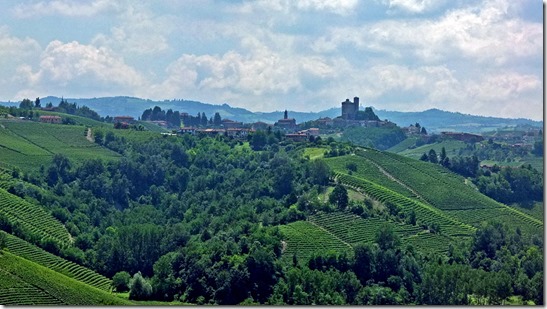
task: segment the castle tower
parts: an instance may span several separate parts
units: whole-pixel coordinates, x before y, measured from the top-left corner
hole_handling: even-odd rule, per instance
[[[353,119],[357,119],[357,115],[359,110],[359,97],[354,97],[353,102],[354,100],[354,112]]]
[[[286,109],[284,112],[284,119],[288,119],[288,112]]]
[[[353,106],[354,104],[347,99],[345,101],[341,103],[342,105],[342,118],[346,120],[351,119],[351,117],[353,110]]]

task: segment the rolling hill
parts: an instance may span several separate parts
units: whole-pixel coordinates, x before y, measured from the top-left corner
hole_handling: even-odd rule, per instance
[[[349,209],[310,210],[305,220],[287,220],[269,227],[278,229],[282,238],[282,261],[289,266],[292,255],[302,261],[317,253],[345,253],[351,256],[359,244],[372,244],[377,234],[386,225],[400,237],[404,249],[426,257],[446,256],[452,247],[469,243],[483,223],[495,219],[513,229],[521,229],[523,237],[543,233],[543,220],[534,211],[525,212],[517,208],[498,203],[468,185],[465,179],[439,166],[392,153],[367,148],[352,147],[352,153],[335,157],[322,158],[330,145],[294,143],[282,140],[279,144],[285,146],[286,152],[293,151],[302,161],[294,160],[291,164],[304,166],[307,157],[311,160],[322,160],[333,171],[327,191],[331,193],[336,182],[350,190],[350,199],[369,199],[393,213],[362,216]],[[13,225],[29,231],[39,239],[52,239],[66,247],[74,246],[68,228],[45,207],[32,198],[22,198],[11,193],[14,187],[34,188],[37,191],[48,189],[11,175],[13,167],[21,169],[27,176],[47,165],[56,153],[65,154],[76,166],[89,159],[100,158],[106,161],[120,162],[121,155],[86,139],[85,126],[45,124],[21,120],[0,120],[0,215]],[[0,237],[4,237],[6,249],[0,251],[0,305],[117,305],[132,304],[110,293],[110,279],[94,271],[44,250],[11,234],[0,231]],[[287,153],[270,152],[276,158],[269,163],[267,150],[255,151],[241,141],[206,138],[193,141],[193,145],[185,150],[188,156],[177,152],[176,144],[188,138],[162,137],[157,131],[117,130],[89,122],[90,128],[95,131],[111,132],[121,140],[148,145],[147,149],[155,150],[162,141],[172,148],[162,149],[167,158],[180,158],[180,165],[189,165],[187,176],[194,172],[198,197],[208,202],[200,203],[205,208],[209,203],[207,200],[209,194],[214,195],[216,182],[224,184],[222,177],[229,177],[229,173],[223,174],[214,169],[231,169],[230,172],[242,177],[234,177],[233,187],[243,185],[239,178],[244,178],[244,168],[254,169],[256,174],[264,173],[269,164],[279,164],[281,166],[291,161],[284,157]],[[208,241],[212,235],[196,228],[223,207],[230,207],[220,203],[202,213],[195,209],[191,211],[184,210],[183,195],[169,194],[169,209],[173,217],[182,217],[176,226],[187,220],[192,235],[183,230],[172,240],[164,242]],[[140,228],[151,221],[163,222],[154,198],[141,197],[120,213],[117,223],[121,225],[123,214],[133,213],[133,226]],[[247,252],[242,254],[219,254],[213,267],[241,266],[248,255],[253,254],[247,245]],[[263,213],[268,206],[260,205],[232,212],[233,218],[247,215],[258,223],[258,207]],[[231,250],[236,253],[239,247],[227,234],[207,244],[231,243]],[[200,169],[189,163],[189,156],[196,163],[211,169],[211,175],[197,175]],[[213,166],[213,158],[230,153],[230,163]],[[161,186],[163,178],[169,178],[173,187],[182,185],[173,181],[185,173],[157,177]],[[155,154],[149,165],[168,160]],[[115,223],[105,223],[105,229],[116,234]],[[284,183],[277,178],[279,170],[272,170],[278,188]],[[163,189],[154,185],[150,191],[155,194]],[[130,237],[122,225],[119,229],[124,237]],[[175,168],[173,162],[164,172],[168,173]],[[210,148],[198,149],[200,142]],[[192,219],[194,210],[201,217]],[[150,168],[151,173],[160,170],[158,167]],[[302,174],[308,173],[308,167],[301,169]],[[269,191],[262,183],[255,185]],[[322,199],[325,201],[328,194],[324,191]],[[260,242],[253,242],[252,246],[260,246]],[[415,216],[415,223],[407,218]],[[211,226],[219,223],[211,219]],[[250,223],[240,229],[251,228]],[[140,171],[135,164],[133,172]]]
[[[125,96],[90,98],[66,98],[69,102],[87,106],[96,111],[102,116],[111,116],[126,115],[138,118],[145,109],[151,108],[157,105],[164,109],[178,110],[193,115],[204,112],[209,118],[217,112],[224,118],[250,123],[258,121],[273,123],[283,117],[283,111],[263,112],[253,112],[243,108],[233,107],[227,104],[212,104],[189,100],[169,100],[157,101]],[[418,122],[430,132],[451,131],[460,131],[474,133],[486,131],[509,126],[528,125],[539,127],[543,127],[543,122],[526,119],[518,119],[478,116],[444,111],[437,109],[431,109],[419,112],[408,112],[390,111],[374,108],[374,112],[382,119],[387,119],[402,127]],[[323,117],[328,117],[332,118],[340,116],[340,108],[336,107],[324,111],[314,112],[303,112],[289,111],[290,115],[299,123],[317,119]],[[56,105],[62,100],[58,97],[50,96],[40,99],[45,104],[50,102]],[[0,102],[0,105],[11,106],[18,106],[18,102]],[[363,107],[369,105],[365,103]]]

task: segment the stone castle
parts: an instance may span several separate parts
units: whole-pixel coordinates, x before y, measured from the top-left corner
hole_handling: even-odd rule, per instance
[[[353,102],[349,101],[349,99],[346,99],[346,101],[342,102],[342,118],[345,120],[356,120],[359,109],[359,99],[358,97],[354,97]]]

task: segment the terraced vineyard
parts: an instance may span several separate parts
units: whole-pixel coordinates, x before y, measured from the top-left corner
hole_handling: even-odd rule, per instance
[[[386,224],[392,227],[395,232],[400,236],[403,242],[411,244],[426,253],[433,252],[446,252],[448,245],[451,239],[445,236],[429,233],[418,226],[407,224],[402,224],[377,218],[370,218],[364,219],[355,215],[345,212],[338,212],[334,213],[325,213],[312,216],[310,220],[319,226],[330,232],[337,237],[342,240],[349,243],[353,246],[359,243],[370,243],[374,242],[375,236],[382,226]],[[421,234],[426,234],[432,241],[426,242],[418,246],[414,240],[417,237],[422,237]]]
[[[297,221],[279,227],[285,238],[286,246],[284,253],[284,257],[292,257],[295,252],[299,259],[304,260],[316,252],[325,252],[332,249],[341,252],[346,251],[351,253],[351,247],[347,244],[338,239],[331,234],[310,222],[306,221]]]
[[[81,161],[94,158],[112,159],[119,158],[118,154],[114,152],[88,141],[84,135],[85,127],[81,126],[76,126],[52,124],[47,124],[29,121],[2,120],[0,130],[0,160],[5,167],[17,167],[25,171],[35,170],[41,166],[49,164],[54,154],[61,153],[73,160]]]
[[[471,224],[475,226],[479,226],[481,222],[488,221],[496,221],[504,223],[509,226],[514,227],[519,227],[524,234],[534,234],[541,233],[543,226],[542,224],[537,222],[537,219],[526,216],[519,215],[519,211],[506,206],[505,208],[481,209],[445,211],[450,216],[464,222]]]
[[[5,271],[0,268],[0,304],[9,306],[10,305],[63,305],[63,302],[38,288]]]
[[[6,217],[15,224],[19,225],[42,237],[55,239],[59,242],[67,244],[71,242],[70,236],[64,225],[39,206],[30,203],[10,193],[3,189],[0,189],[0,213]]]
[[[510,214],[515,218],[506,221],[510,226],[517,227],[539,231],[543,230],[543,222],[521,211],[498,202],[480,193],[465,183],[463,178],[439,166],[411,159],[394,154],[376,151],[377,150],[365,149],[356,152],[359,156],[373,161],[379,164],[388,172],[411,188],[419,192],[421,196],[430,204],[440,209],[450,211],[465,210],[469,211],[466,216],[457,218],[468,224],[475,224],[474,218],[480,216],[481,210],[489,210],[492,218],[502,217]]]
[[[356,171],[352,172],[352,176],[353,176],[369,180],[380,185],[390,189],[403,195],[409,197],[415,197],[415,195],[409,190],[384,174],[378,167],[368,160],[366,160],[359,156],[349,155],[350,156],[334,157],[325,159],[325,161],[334,171],[346,174],[348,174],[347,164],[352,163],[357,167]]]
[[[405,212],[409,212],[413,210],[416,214],[419,222],[429,225],[436,224],[440,225],[442,233],[450,236],[459,237],[463,236],[468,237],[472,235],[476,229],[475,228],[451,218],[440,210],[426,204],[404,196],[396,192],[364,179],[358,178],[340,173],[336,173],[336,180],[359,191],[360,190],[374,199],[383,202],[389,202],[398,206]]]
[[[111,280],[89,269],[75,263],[66,260],[50,253],[23,240],[15,236],[0,231],[0,233],[4,233],[7,237],[7,247],[11,253],[32,261],[46,267],[87,284],[106,291],[110,291],[111,285]]]
[[[71,305],[128,305],[133,303],[114,296],[107,292],[90,286],[35,263],[22,258],[5,251],[0,251],[0,286],[2,287],[0,291],[0,304],[6,305],[7,304],[51,304],[58,305],[62,304]],[[10,293],[4,293],[4,291],[10,291]]]
[[[465,179],[437,165],[427,163],[389,153],[381,152],[372,149],[356,150],[356,154],[361,157],[374,162],[381,166],[388,173],[409,187],[418,192],[430,204],[442,210],[474,209],[481,208],[497,208],[502,206],[493,200],[481,194],[471,187],[465,184]]]

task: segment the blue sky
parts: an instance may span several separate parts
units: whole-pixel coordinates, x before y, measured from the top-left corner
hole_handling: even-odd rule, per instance
[[[433,108],[481,115],[543,119],[543,39],[542,2],[535,0],[367,0],[259,0],[253,1],[197,0],[137,1],[128,0],[50,1],[16,1],[0,0],[0,100],[18,100],[52,95],[79,98],[124,95],[158,100],[169,99],[186,99],[219,104],[224,103],[257,111],[283,110],[316,111],[338,106],[344,99],[359,96],[363,105],[389,110],[418,111]]]

